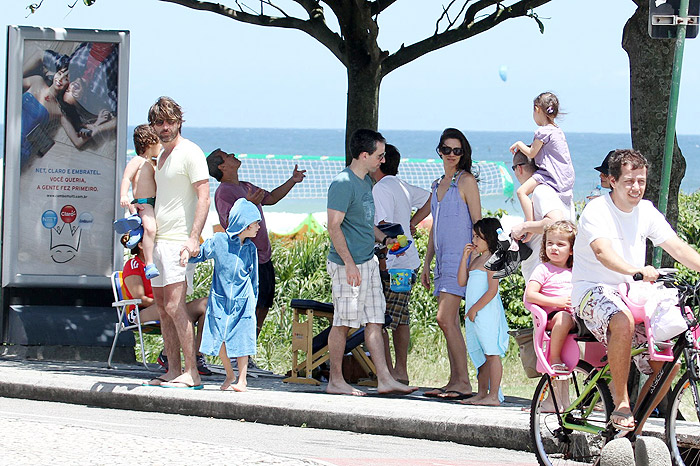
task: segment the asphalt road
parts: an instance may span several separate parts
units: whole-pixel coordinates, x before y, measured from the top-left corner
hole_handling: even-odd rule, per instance
[[[473,447],[451,443],[295,427],[266,425],[240,421],[99,408],[86,406],[5,398],[0,398],[0,457],[3,464],[204,464],[309,465],[322,464],[340,466],[386,465],[391,466],[455,466],[536,465],[536,460],[532,454],[509,450]]]

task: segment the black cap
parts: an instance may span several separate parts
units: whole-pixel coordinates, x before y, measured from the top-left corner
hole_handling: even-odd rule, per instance
[[[380,230],[389,237],[394,238],[405,233],[400,223],[381,223],[377,225]]]
[[[611,150],[606,156],[600,166],[594,168],[596,170],[606,175],[609,175],[609,160],[611,157],[615,152],[615,150]]]

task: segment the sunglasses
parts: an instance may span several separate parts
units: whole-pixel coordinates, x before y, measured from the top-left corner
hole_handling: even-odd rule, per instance
[[[445,155],[449,155],[453,153],[457,156],[460,156],[464,154],[464,150],[461,148],[454,148],[444,145],[442,146],[441,146],[436,149],[439,155],[440,154]]]
[[[515,164],[511,166],[513,172],[514,171],[515,171],[518,166],[521,166],[526,164],[520,163],[519,164]]]
[[[158,119],[154,121],[154,125],[157,126],[161,126],[165,123],[167,122],[170,125],[174,125],[179,121],[175,119]]]

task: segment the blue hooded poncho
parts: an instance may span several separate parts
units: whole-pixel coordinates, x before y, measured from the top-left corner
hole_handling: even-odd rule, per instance
[[[229,225],[225,232],[217,233],[201,245],[199,255],[190,259],[192,263],[201,262],[208,259],[214,259],[214,270],[200,349],[202,353],[214,356],[218,355],[222,344],[226,343],[226,352],[229,357],[251,356],[256,354],[256,307],[258,291],[258,262],[256,245],[248,238],[241,243],[238,235],[250,225],[262,219],[257,207],[248,200],[241,198],[235,202],[229,213]]]

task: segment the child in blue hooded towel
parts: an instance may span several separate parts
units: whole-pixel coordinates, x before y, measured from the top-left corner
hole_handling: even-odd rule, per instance
[[[214,259],[214,269],[200,349],[202,353],[214,356],[218,354],[222,361],[226,372],[226,378],[220,390],[246,391],[248,358],[256,353],[256,306],[258,291],[258,263],[256,246],[251,239],[257,235],[261,218],[259,210],[252,202],[242,198],[234,203],[228,215],[229,222],[226,231],[215,234],[201,245],[199,255],[188,260],[193,263]],[[239,374],[237,382],[230,360],[233,356],[237,358]],[[185,250],[180,260],[187,260],[187,251]]]

